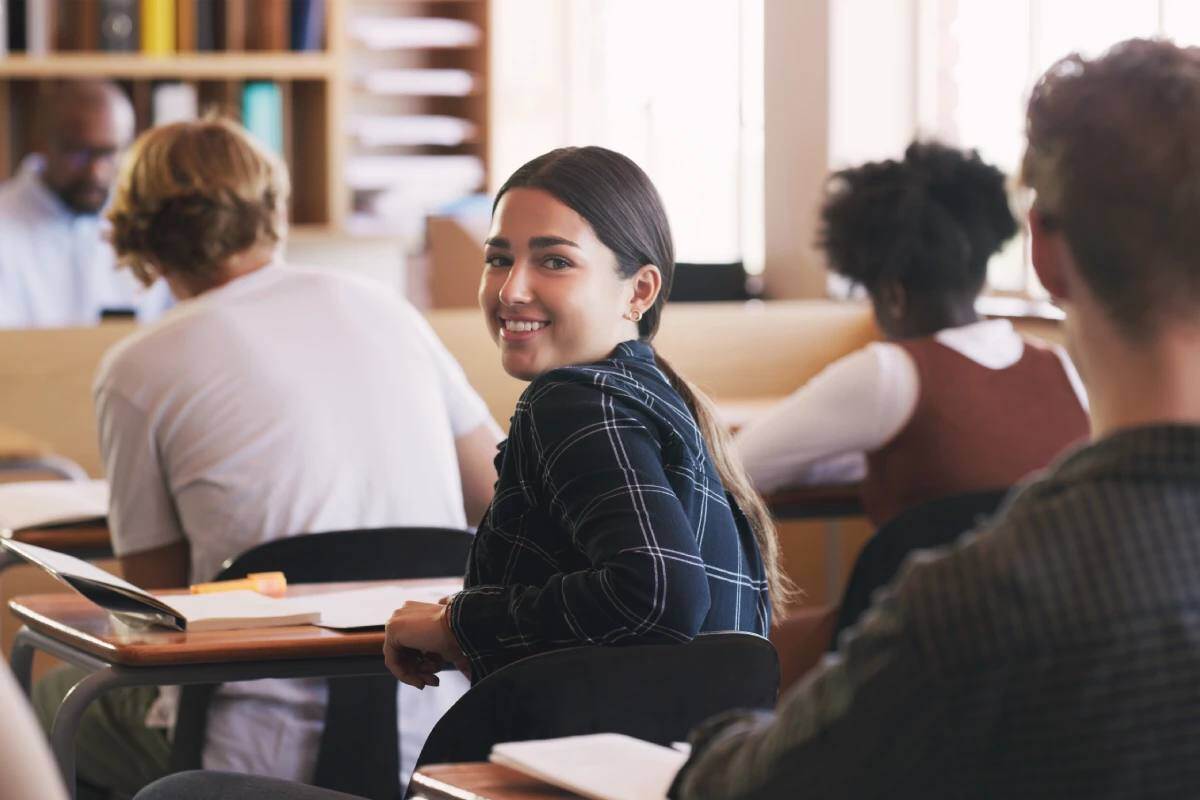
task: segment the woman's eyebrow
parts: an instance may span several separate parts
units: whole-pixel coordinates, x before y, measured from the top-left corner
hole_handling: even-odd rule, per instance
[[[490,237],[484,241],[485,246],[489,246],[504,249],[511,249],[511,244],[506,238],[500,237]]]
[[[529,240],[529,245],[531,249],[537,249],[563,245],[573,247],[578,249],[579,245],[572,241],[561,237],[553,236],[539,236],[533,237]]]

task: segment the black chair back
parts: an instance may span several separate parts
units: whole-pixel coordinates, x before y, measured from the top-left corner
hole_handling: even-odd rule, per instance
[[[835,650],[841,631],[852,626],[870,606],[873,593],[893,580],[906,557],[913,551],[939,547],[953,543],[963,534],[976,527],[996,511],[1007,494],[1007,488],[954,495],[929,502],[908,510],[882,525],[864,546],[856,561],[843,596],[830,647]]]
[[[752,298],[748,286],[748,276],[741,261],[726,263],[690,263],[680,262],[676,264],[668,300],[672,302],[692,302],[743,301]]]
[[[216,580],[240,579],[254,572],[283,571],[290,584],[325,582],[411,579],[463,575],[473,535],[463,530],[426,527],[399,527],[304,534],[265,542],[226,562]],[[391,676],[329,679],[329,696],[314,780],[316,785],[378,800],[392,800],[400,795],[395,695],[397,682]],[[201,768],[207,713],[216,685],[183,687],[171,756],[173,772]]]
[[[606,647],[596,646],[576,647],[530,656],[496,671],[471,688],[438,722],[425,743],[416,767],[436,763],[485,761],[495,743],[607,732],[621,733],[665,745],[684,740],[691,729],[713,715],[736,708],[774,708],[779,684],[779,661],[769,640],[749,633],[704,633],[688,643]]]
[[[459,576],[465,574],[467,554],[474,535],[462,530],[428,527],[400,527],[329,532],[299,535],[265,542],[226,562],[216,580],[239,579],[256,572],[284,571],[290,584],[345,581],[391,580]]]

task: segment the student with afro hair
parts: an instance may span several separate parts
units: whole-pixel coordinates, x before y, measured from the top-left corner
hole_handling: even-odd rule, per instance
[[[965,492],[1007,488],[1087,435],[1086,395],[1066,352],[1021,338],[1007,319],[981,320],[974,303],[984,285],[988,261],[1018,230],[1006,196],[1004,175],[973,152],[930,142],[909,145],[903,159],[872,162],[833,174],[821,213],[820,242],[834,271],[866,289],[885,342],[876,342],[839,360],[738,434],[737,443],[749,474],[760,491],[768,492],[784,486],[858,479],[864,475],[863,502],[868,516],[877,525],[922,502]]]

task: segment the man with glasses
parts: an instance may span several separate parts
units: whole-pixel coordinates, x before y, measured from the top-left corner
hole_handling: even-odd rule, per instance
[[[63,83],[38,107],[40,150],[23,161],[16,177],[0,186],[0,328],[89,325],[98,322],[104,312],[134,312],[143,320],[157,316],[170,304],[169,294],[161,283],[144,292],[126,271],[116,271],[113,253],[103,233],[101,213],[115,179],[120,155],[133,136],[135,126],[132,106],[121,90],[110,82],[82,80]]]

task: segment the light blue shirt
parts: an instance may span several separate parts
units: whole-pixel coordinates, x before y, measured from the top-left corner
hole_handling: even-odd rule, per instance
[[[143,289],[130,271],[116,268],[115,254],[102,233],[107,224],[101,215],[79,214],[71,210],[41,181],[42,157],[27,156],[15,177],[0,186],[0,328],[81,326],[97,324],[103,309],[134,309],[140,322],[155,319],[172,304],[168,288],[162,280],[149,289]]]

